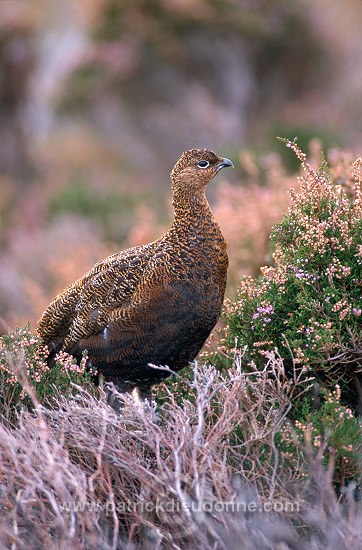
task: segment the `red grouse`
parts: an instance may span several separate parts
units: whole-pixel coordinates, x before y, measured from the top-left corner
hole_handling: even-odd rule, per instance
[[[196,357],[219,318],[223,301],[227,274],[228,260],[225,241],[205,196],[206,186],[221,169],[232,165],[231,161],[205,149],[193,149],[183,153],[171,172],[173,203],[175,215],[172,226],[162,237],[151,243],[131,248],[100,261],[92,269],[57,296],[44,312],[37,326],[37,332],[49,348],[49,364],[53,363],[57,353],[62,350],[80,358],[86,349],[90,362],[107,381],[113,382],[119,392],[136,390],[139,397],[149,396],[152,386],[160,382],[169,375],[168,371],[155,369],[149,365],[167,366],[174,372],[186,366]]]

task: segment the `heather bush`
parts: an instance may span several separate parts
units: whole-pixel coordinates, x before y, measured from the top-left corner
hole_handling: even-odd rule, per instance
[[[359,371],[362,365],[362,305],[361,301],[362,279],[362,216],[360,159],[356,160],[349,174],[332,179],[324,162],[319,171],[313,170],[295,142],[287,141],[287,145],[296,153],[308,175],[301,182],[300,192],[291,191],[292,204],[283,220],[274,227],[272,234],[275,248],[274,257],[275,266],[262,268],[262,275],[255,280],[248,277],[242,278],[238,291],[238,300],[227,305],[225,350],[233,350],[236,340],[238,347],[247,347],[246,357],[263,368],[266,352],[276,347],[288,366],[293,365],[313,375],[329,387],[333,387],[338,381],[341,385],[343,398],[355,408],[359,408],[361,391]]]
[[[61,394],[68,395],[72,390],[72,384],[82,384],[91,388],[91,378],[94,373],[86,368],[87,357],[85,355],[78,366],[73,357],[64,352],[59,352],[55,364],[51,369],[47,364],[48,348],[42,344],[41,339],[32,333],[28,325],[24,328],[13,329],[0,338],[0,414],[8,420],[13,420],[15,416],[15,411],[24,406],[28,407],[34,405],[34,402],[49,403],[56,395]]]
[[[343,487],[347,481],[356,478],[360,479],[361,439],[361,428],[360,421],[354,415],[351,409],[341,404],[341,393],[339,385],[332,391],[323,391],[318,400],[318,408],[313,402],[308,395],[303,397],[299,403],[293,403],[296,408],[293,412],[294,423],[286,422],[279,434],[278,440],[283,457],[290,459],[289,468],[300,467],[300,461],[306,461],[305,450],[307,445],[315,456],[319,455],[322,459],[323,464],[333,472],[333,478],[339,487]]]

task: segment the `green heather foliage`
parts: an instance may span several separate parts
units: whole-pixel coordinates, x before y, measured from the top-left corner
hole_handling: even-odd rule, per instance
[[[287,422],[280,433],[280,449],[285,460],[291,459],[291,469],[296,470],[298,462],[304,459],[308,448],[317,456],[323,457],[323,463],[334,471],[334,480],[344,485],[346,480],[360,476],[361,432],[360,421],[353,414],[351,409],[341,404],[341,391],[338,384],[334,390],[329,392],[323,392],[322,401],[318,409],[314,407],[309,396],[304,396],[293,415],[299,418],[292,424]]]
[[[292,205],[281,223],[274,226],[271,237],[275,243],[274,266],[262,268],[262,275],[255,280],[245,276],[241,281],[236,302],[228,304],[226,317],[227,327],[225,343],[226,350],[232,353],[233,349],[247,347],[247,357],[261,367],[265,364],[265,353],[276,347],[282,357],[297,367],[334,385],[342,377],[346,380],[355,376],[362,365],[362,229],[361,158],[354,163],[349,185],[344,185],[344,181],[331,181],[325,161],[318,172],[314,171],[295,142],[286,141],[286,145],[295,152],[306,172],[299,194],[291,189]]]
[[[37,402],[44,402],[59,394],[67,395],[72,392],[72,383],[86,385],[91,382],[92,374],[86,367],[87,357],[83,357],[80,365],[76,365],[76,360],[71,356],[65,353],[60,353],[54,366],[50,369],[47,364],[48,351],[47,346],[43,345],[41,339],[32,333],[28,324],[25,328],[18,328],[11,330],[8,334],[1,337],[0,342],[0,413],[9,419],[13,415],[14,411],[23,405],[28,406]]]

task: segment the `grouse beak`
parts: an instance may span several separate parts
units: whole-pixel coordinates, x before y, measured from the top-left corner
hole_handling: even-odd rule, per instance
[[[228,158],[223,158],[221,162],[217,165],[216,170],[216,172],[220,171],[222,168],[229,167],[233,167],[234,169],[234,166],[231,160],[227,159]]]

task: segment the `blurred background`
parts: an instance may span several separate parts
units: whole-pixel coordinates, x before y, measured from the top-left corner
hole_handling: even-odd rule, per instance
[[[222,174],[209,189],[209,197],[228,242],[230,259],[228,294],[232,298],[241,274],[256,275],[260,265],[270,262],[269,231],[288,206],[287,189],[296,183],[297,163],[275,138],[279,135],[298,139],[317,164],[322,147],[338,167],[361,152],[362,136],[362,4],[360,0],[203,0],[80,0],[76,1],[2,0],[0,4],[0,316],[11,325],[22,325],[29,319],[33,324],[54,295],[104,257],[127,246],[144,243],[161,235],[172,219],[169,188],[169,172],[183,150],[195,147],[208,147],[234,160],[236,170]]]

